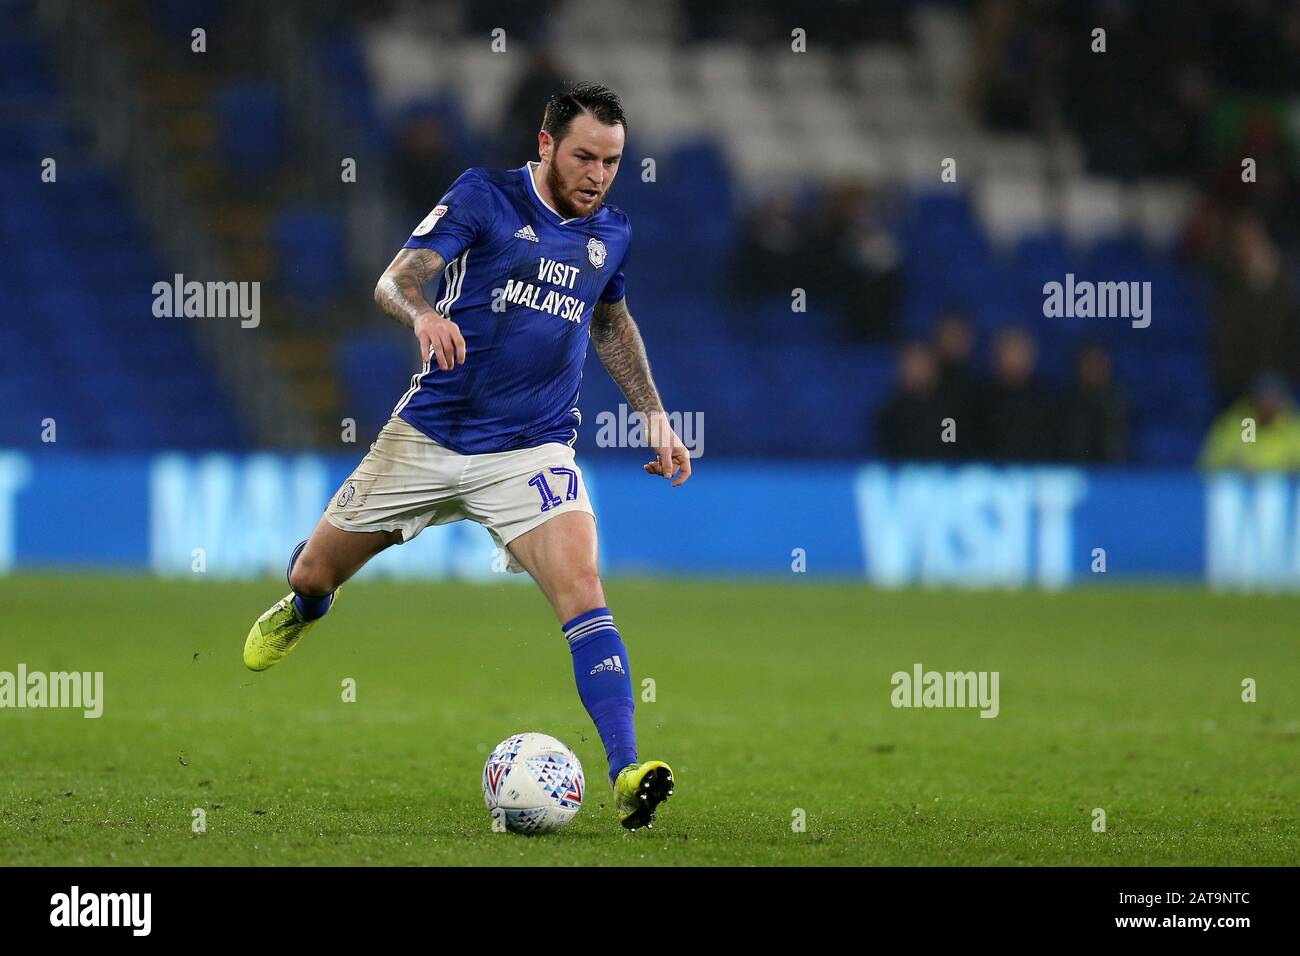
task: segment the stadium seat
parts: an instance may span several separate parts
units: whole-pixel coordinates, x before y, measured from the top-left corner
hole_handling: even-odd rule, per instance
[[[355,418],[362,433],[375,434],[387,419],[413,373],[419,369],[419,356],[413,347],[411,335],[396,331],[389,334],[361,333],[344,338],[336,347],[335,364],[342,379],[343,391],[342,407],[346,415]]]
[[[220,153],[230,172],[235,178],[249,178],[265,176],[278,167],[282,156],[284,135],[283,105],[272,87],[251,83],[240,83],[227,86],[217,95]]]
[[[278,263],[277,275],[281,294],[306,302],[318,302],[330,299],[342,291],[347,279],[347,259],[343,224],[335,214],[324,209],[296,208],[283,211],[277,216],[272,230]]]
[[[1063,224],[1067,235],[1072,242],[1080,246],[1086,246],[1100,239],[1115,237],[1126,231],[1129,223],[1129,205],[1124,187],[1112,181],[1088,177],[1067,179],[1062,188]]]
[[[145,233],[111,170],[86,158],[85,132],[64,119],[56,105],[49,113],[6,117],[0,137],[0,240],[7,252],[0,260],[0,370],[0,446],[42,447],[43,453],[82,449],[240,447],[248,442],[243,426],[194,339],[193,320],[156,318],[152,313],[152,284],[175,271],[156,260]],[[37,42],[0,40],[0,81],[11,94],[22,88],[52,96],[57,92],[46,49]],[[68,223],[74,223],[78,241],[97,251],[80,265],[79,283],[51,285],[46,278],[66,270]],[[31,176],[48,149],[62,145],[68,154],[59,160],[57,181],[32,189]],[[57,423],[57,446],[41,444],[41,422],[50,417]],[[66,331],[70,316],[78,323],[75,345],[68,345]]]

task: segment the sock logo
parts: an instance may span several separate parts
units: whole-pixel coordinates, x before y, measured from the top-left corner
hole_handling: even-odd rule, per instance
[[[625,671],[620,656],[616,655],[609,658],[605,658],[602,662],[597,664],[590,672],[590,675],[594,675],[603,671],[608,671],[624,675]]]

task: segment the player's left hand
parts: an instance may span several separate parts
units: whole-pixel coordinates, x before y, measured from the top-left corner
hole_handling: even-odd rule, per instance
[[[684,483],[690,478],[692,471],[691,461],[689,452],[669,424],[667,417],[662,411],[650,418],[650,436],[652,445],[656,451],[657,457],[644,465],[643,470],[648,474],[659,475],[672,481],[672,487],[676,487]]]

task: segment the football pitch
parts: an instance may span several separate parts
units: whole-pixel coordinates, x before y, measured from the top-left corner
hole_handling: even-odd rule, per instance
[[[258,675],[241,666],[242,640],[252,620],[286,590],[282,582],[232,583],[83,575],[0,577],[0,672],[103,671],[103,715],[96,720],[70,709],[0,709],[0,864],[25,865],[793,864],[798,865],[1295,865],[1300,844],[1300,686],[1299,599],[1160,588],[1033,592],[880,591],[853,584],[612,581],[607,593],[631,657],[642,756],[672,762],[678,787],[653,829],[626,834],[613,819],[602,748],[577,697],[567,647],[543,597],[531,586],[356,582],[345,587],[333,612],[282,665]],[[479,789],[482,764],[496,742],[522,729],[551,733],[575,749],[588,773],[584,808],[566,830],[536,838],[494,832]],[[977,708],[894,708],[891,674],[924,670],[999,672],[998,716],[982,719]],[[1257,701],[1242,702],[1245,678],[1257,681]]]

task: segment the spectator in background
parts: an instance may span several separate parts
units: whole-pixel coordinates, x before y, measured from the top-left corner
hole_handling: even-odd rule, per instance
[[[1142,11],[1134,3],[1104,2],[1066,7],[1066,36],[1053,65],[1058,72],[1055,85],[1062,117],[1078,136],[1089,172],[1128,180],[1140,176],[1148,166],[1146,125],[1157,104],[1170,102],[1160,80],[1167,74],[1163,64],[1152,54]],[[1093,53],[1092,28],[1105,29],[1106,53]]]
[[[1083,348],[1077,358],[1076,381],[1066,403],[1064,430],[1064,457],[1075,462],[1095,464],[1124,462],[1128,457],[1129,435],[1129,402],[1124,392],[1113,382],[1111,357],[1101,345],[1092,344]]]
[[[877,413],[875,420],[875,445],[878,455],[883,458],[921,461],[951,457],[957,445],[942,442],[942,420],[944,416],[940,393],[938,367],[935,354],[929,345],[914,341],[904,345],[898,354],[896,387],[893,394]]]
[[[449,137],[440,119],[430,110],[413,110],[404,121],[398,134],[397,150],[392,160],[391,171],[399,190],[404,213],[410,221],[417,222],[426,216],[462,171],[452,154]]]
[[[1040,461],[1058,458],[1058,443],[1055,438],[1057,404],[1054,394],[1036,378],[1037,348],[1031,337],[1022,329],[1012,327],[1001,330],[994,343],[992,360],[993,378],[982,390],[978,420],[978,448],[973,450],[993,460],[1008,461]]]
[[[1213,424],[1202,449],[1199,463],[1205,469],[1236,469],[1252,471],[1300,471],[1300,419],[1284,380],[1275,373],[1265,373],[1259,376],[1248,394],[1221,414]]]
[[[792,197],[784,192],[774,192],[766,197],[749,214],[739,229],[737,243],[732,251],[727,270],[727,280],[732,298],[741,305],[752,305],[765,299],[777,297],[789,303],[793,288],[806,285],[802,277],[806,242],[803,227],[797,215]],[[733,310],[735,326],[731,331],[742,339],[754,336],[753,328],[744,323],[738,311]]]
[[[955,418],[959,412],[967,412],[973,407],[976,393],[974,372],[972,365],[975,337],[971,322],[962,312],[948,311],[941,316],[936,325],[932,339],[938,363],[940,391],[948,414]]]
[[[874,0],[869,6],[854,0],[831,0],[800,8],[800,25],[833,49],[884,42],[903,43],[910,37],[911,0]],[[788,0],[712,0],[708,3],[680,3],[677,15],[684,38],[689,41],[731,40],[760,44],[782,30],[791,13]]]
[[[831,304],[840,316],[843,338],[854,341],[891,341],[895,339],[904,288],[900,249],[886,225],[878,199],[867,187],[856,183],[841,185],[827,191],[808,240],[802,271],[808,276],[809,297]]]
[[[1242,212],[1231,221],[1225,235],[1209,249],[1214,274],[1212,348],[1214,382],[1220,409],[1244,393],[1263,370],[1275,370],[1293,385],[1300,376],[1300,318],[1295,289],[1282,256],[1258,215]]]
[[[553,54],[544,47],[534,52],[508,98],[499,133],[500,165],[513,168],[538,159],[538,136],[545,104],[551,95],[562,88],[566,79],[588,79],[584,77],[563,77],[555,67]]]
[[[1228,210],[1252,210],[1262,217],[1272,236],[1295,249],[1297,228],[1291,211],[1300,196],[1296,151],[1289,136],[1290,104],[1253,99],[1210,103],[1204,111],[1213,115],[1201,121],[1196,147],[1199,163],[1187,172],[1198,172],[1205,205],[1194,215],[1186,230],[1194,251],[1205,252],[1214,242],[1223,240],[1230,226]],[[1254,178],[1243,182],[1242,160],[1247,156],[1255,161]]]
[[[728,281],[732,296],[743,305],[777,297],[788,305],[794,288],[805,289],[811,307],[826,309],[837,317],[837,337],[845,341],[892,341],[896,338],[904,289],[900,252],[873,193],[859,184],[835,186],[824,195],[813,216],[802,215],[789,192],[772,192],[746,216],[728,264]],[[751,329],[737,329],[738,334],[751,335]]]
[[[984,126],[994,131],[1020,133],[1035,131],[1044,121],[1043,110],[1045,97],[1058,90],[1051,69],[1052,41],[1057,40],[1060,31],[1051,23],[1034,16],[1017,0],[988,0],[979,6],[975,19],[971,68],[966,93],[968,104]]]

